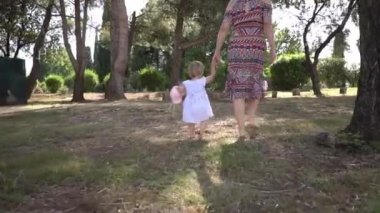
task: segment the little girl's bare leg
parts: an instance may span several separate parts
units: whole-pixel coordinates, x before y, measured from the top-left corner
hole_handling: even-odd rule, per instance
[[[188,137],[190,138],[194,138],[195,136],[195,124],[188,124]]]
[[[200,129],[199,136],[200,140],[201,138],[202,140],[207,127],[207,123],[208,122],[204,121],[200,123],[199,128]]]

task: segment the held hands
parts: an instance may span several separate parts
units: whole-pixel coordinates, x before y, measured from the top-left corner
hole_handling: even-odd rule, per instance
[[[211,65],[210,70],[211,68],[210,73],[210,75],[206,77],[206,82],[207,84],[212,82],[214,79],[216,75],[217,64],[216,61],[218,60],[214,60],[214,57],[212,61],[211,60]]]
[[[221,61],[221,55],[220,51],[215,51],[212,61],[212,66],[217,66]]]

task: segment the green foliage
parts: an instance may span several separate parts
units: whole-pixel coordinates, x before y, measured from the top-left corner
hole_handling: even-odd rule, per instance
[[[47,89],[50,93],[56,93],[61,89],[64,84],[64,80],[62,76],[51,74],[53,75],[49,75],[46,79],[45,82]]]
[[[137,72],[133,72],[133,74],[132,72],[127,80],[127,84],[129,84],[132,88],[133,90],[140,91],[143,89],[139,73]],[[126,86],[125,88],[127,88]]]
[[[351,66],[348,70],[348,80],[351,86],[354,87],[358,85],[360,71],[360,67],[354,64],[354,65]]]
[[[305,68],[305,58],[303,54],[287,54],[289,55],[284,55],[279,58],[271,67],[271,81],[273,89],[278,90],[291,90],[295,88],[300,88],[308,82],[309,76]]]
[[[170,50],[177,20],[177,11],[182,11],[182,17],[185,22],[183,32],[184,39],[189,41],[200,36],[202,36],[208,33],[216,31],[223,16],[228,0],[223,0],[207,1],[199,0],[185,1],[179,5],[179,0],[150,0],[143,11],[143,15],[137,19],[136,43],[143,46],[152,46],[166,51]]]
[[[63,86],[56,92],[61,95],[65,95],[69,93],[69,88],[65,86]]]
[[[340,87],[344,85],[349,79],[348,75],[348,71],[345,67],[346,61],[342,58],[330,58],[326,59],[320,61],[318,68],[319,73],[320,71],[320,78],[322,82],[326,84],[328,88],[336,87]]]
[[[160,49],[158,49],[151,47],[145,47],[136,45],[133,49],[131,57],[132,58],[131,62],[132,62],[130,67],[132,72],[135,72],[149,66],[159,67],[160,63],[160,53]],[[165,56],[163,56],[167,58],[169,57]]]
[[[97,74],[94,70],[88,69],[85,70],[85,75],[84,82],[85,92],[94,92],[96,87],[99,83],[99,78]]]
[[[111,67],[110,54],[110,50],[105,47],[101,43],[100,41],[97,41],[95,45],[94,60],[94,66],[97,73],[100,81],[103,81],[103,79],[106,75],[110,73]]]
[[[45,82],[43,82],[37,81],[36,87],[35,88],[33,92],[34,93],[39,94],[46,93],[47,91],[47,90]]]
[[[4,51],[0,51],[0,55],[2,54],[6,57],[17,57],[17,53],[19,53],[18,48],[23,49],[29,49],[36,39],[42,24],[41,14],[45,14],[45,10],[43,8],[44,3],[36,4],[35,1],[28,0],[6,1],[2,0],[0,4],[0,45]],[[8,45],[9,43],[9,48],[4,48]]]
[[[159,71],[153,67],[147,67],[139,71],[139,80],[140,78],[142,88],[146,89],[149,91],[165,90],[168,86],[168,78],[164,73]]]
[[[41,57],[42,59],[42,64],[44,72],[47,75],[53,74],[60,75],[66,77],[72,75],[74,72],[74,70],[71,63],[67,53],[65,49],[61,48],[56,50],[55,49],[51,49],[47,50],[46,54]]]
[[[102,82],[105,86],[110,79],[110,73],[108,73],[104,78]]]
[[[64,78],[64,84],[69,90],[73,90],[74,86],[74,84],[75,74],[73,73],[69,75]]]
[[[216,76],[215,77],[214,81],[211,85],[211,90],[218,91],[223,91],[225,88],[225,82],[227,77],[228,71],[228,65],[227,63],[223,63],[219,65]]]
[[[84,82],[85,92],[93,92],[95,91],[97,86],[99,83],[99,79],[98,75],[95,71],[90,69],[86,69],[85,72],[84,78]],[[65,77],[64,80],[64,84],[69,90],[73,90],[74,86],[75,76],[75,74],[71,74],[71,75]]]
[[[293,54],[298,53],[302,51],[302,46],[301,41],[299,37],[296,33],[292,32],[287,28],[280,30],[276,32],[276,51],[278,55],[285,54]]]

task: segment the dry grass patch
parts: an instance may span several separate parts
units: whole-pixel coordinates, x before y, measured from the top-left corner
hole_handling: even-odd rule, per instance
[[[335,133],[347,124],[352,112],[354,97],[339,97],[320,98],[291,98],[267,99],[261,104],[259,120],[260,133],[256,141],[245,144],[235,144],[235,125],[228,102],[213,102],[216,116],[210,123],[206,141],[187,141],[184,135],[184,129],[179,117],[180,112],[171,110],[170,104],[154,101],[91,102],[84,104],[59,103],[52,108],[48,99],[36,100],[36,104],[47,106],[37,109],[7,108],[0,115],[0,165],[0,205],[4,211],[27,212],[49,212],[53,211],[82,212],[96,211],[101,212],[153,212],[157,211],[188,212],[247,212],[253,209],[262,212],[375,212],[379,210],[378,200],[380,196],[379,155],[351,155],[335,150],[316,147],[313,142],[314,135],[322,131]]]

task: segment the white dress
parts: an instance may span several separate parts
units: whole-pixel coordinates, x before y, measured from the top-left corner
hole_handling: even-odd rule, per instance
[[[197,124],[201,122],[205,121],[214,116],[208,96],[205,88],[206,84],[206,78],[202,76],[202,78],[194,80],[189,80],[182,82],[186,89],[186,95],[185,99],[183,103],[183,121],[186,123]]]

